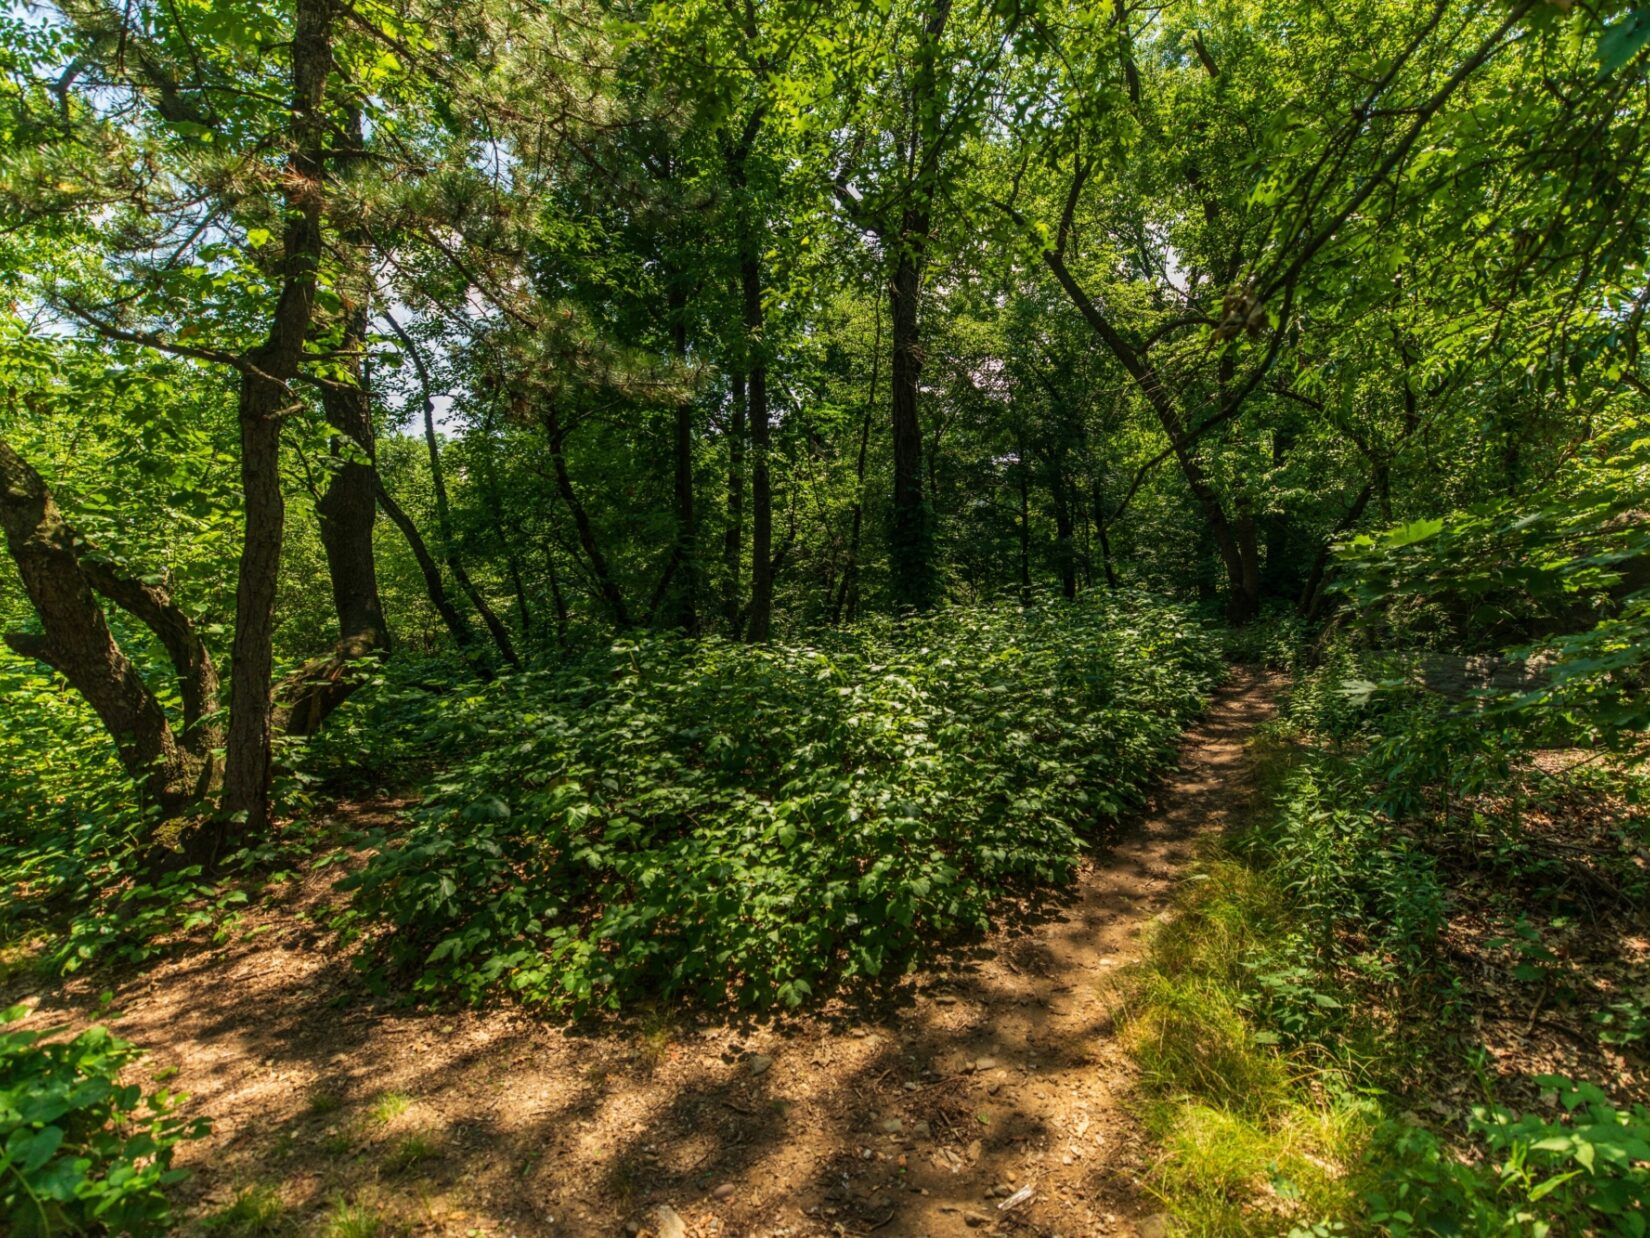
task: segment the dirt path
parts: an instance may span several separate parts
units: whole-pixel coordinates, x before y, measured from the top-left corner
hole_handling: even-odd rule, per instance
[[[1248,802],[1245,740],[1270,710],[1274,683],[1239,671],[1186,739],[1180,769],[1160,787],[1156,807],[1107,854],[1086,863],[1076,886],[940,969],[908,980],[874,1006],[847,1005],[803,1018],[736,1025],[646,1018],[621,1030],[586,1035],[504,1011],[438,1015],[372,1010],[322,934],[292,906],[248,918],[260,935],[219,952],[161,965],[116,995],[116,1031],[151,1050],[151,1068],[178,1067],[174,1085],[213,1123],[213,1134],[179,1158],[196,1174],[184,1188],[185,1214],[211,1213],[256,1184],[278,1193],[292,1232],[322,1234],[345,1201],[382,1214],[385,1234],[610,1235],[675,1229],[663,1203],[698,1237],[856,1234],[949,1236],[989,1231],[1062,1236],[1151,1233],[1162,1228],[1136,1180],[1148,1155],[1125,1109],[1131,1072],[1109,1026],[1109,977],[1133,959],[1200,835],[1217,831]],[[83,1013],[90,995],[83,984],[47,1002]],[[997,1205],[1026,1185],[1034,1195],[1004,1212]]]

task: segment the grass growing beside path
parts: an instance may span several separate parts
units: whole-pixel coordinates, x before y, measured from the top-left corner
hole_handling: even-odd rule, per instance
[[[1650,1185],[1650,1130],[1643,1040],[1622,1031],[1645,998],[1641,929],[1644,870],[1630,861],[1646,833],[1631,774],[1622,772],[1546,801],[1523,800],[1523,817],[1508,820],[1509,783],[1480,777],[1469,796],[1458,761],[1452,783],[1402,787],[1401,746],[1383,742],[1388,734],[1459,749],[1472,729],[1443,719],[1428,701],[1364,708],[1341,690],[1357,669],[1353,655],[1333,650],[1317,668],[1300,673],[1281,717],[1251,744],[1252,819],[1214,845],[1132,979],[1124,1015],[1124,1039],[1143,1076],[1142,1116],[1160,1151],[1150,1182],[1186,1234],[1645,1234]],[[1604,857],[1591,886],[1624,894],[1576,905],[1576,882],[1541,864],[1567,829],[1573,846]],[[1620,847],[1577,843],[1573,832],[1603,820]],[[1508,781],[1519,780],[1518,738],[1502,736]],[[1510,917],[1512,898],[1545,915]]]

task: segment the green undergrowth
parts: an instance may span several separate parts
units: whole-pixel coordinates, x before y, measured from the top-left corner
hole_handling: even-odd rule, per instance
[[[1535,739],[1411,693],[1370,697],[1364,660],[1341,643],[1301,670],[1280,718],[1263,729],[1250,748],[1257,794],[1248,826],[1218,843],[1180,894],[1175,916],[1156,933],[1123,1005],[1126,1042],[1142,1074],[1141,1110],[1161,1154],[1149,1180],[1184,1233],[1201,1235],[1370,1233],[1455,1235],[1644,1234],[1650,1200],[1650,1113],[1591,1083],[1552,1076],[1500,1078],[1470,1033],[1472,1005],[1486,1000],[1459,972],[1443,943],[1445,925],[1480,888],[1501,884],[1563,924],[1562,892],[1501,822],[1502,846],[1482,846],[1494,810],[1485,796]],[[1509,956],[1506,986],[1534,977],[1525,1002],[1564,1000],[1538,932],[1523,918],[1524,932],[1488,942]],[[1595,1015],[1602,1042],[1630,1040],[1632,1000]],[[1642,825],[1624,818],[1622,854],[1628,861]],[[1587,787],[1592,797],[1623,790],[1622,775]],[[1456,835],[1478,840],[1467,860]]]
[[[102,964],[142,966],[182,937],[198,935],[222,943],[239,932],[246,907],[264,889],[288,881],[318,840],[306,821],[314,779],[305,771],[303,747],[289,744],[276,789],[282,813],[293,820],[282,832],[222,857],[211,874],[196,864],[156,871],[145,861],[157,818],[121,767],[107,733],[89,706],[60,679],[33,664],[0,655],[0,878],[0,982],[20,970],[59,976]]]
[[[905,623],[872,623],[802,643],[758,647],[651,635],[621,642],[558,670],[514,675],[473,691],[439,696],[390,684],[363,692],[329,742],[342,766],[370,758],[355,743],[393,752],[416,749],[447,764],[405,831],[388,838],[363,871],[351,878],[353,928],[366,938],[374,976],[425,995],[476,1000],[503,990],[532,1005],[581,1009],[659,993],[747,1005],[798,1005],[826,984],[902,971],[945,935],[985,928],[993,902],[1009,891],[1067,879],[1085,843],[1106,833],[1169,758],[1184,722],[1198,710],[1220,664],[1214,637],[1184,609],[1132,593],[1036,608],[962,607]]]
[[[14,1027],[28,1014],[25,1006],[0,1011],[0,1229],[19,1238],[37,1238],[70,1233],[158,1233],[172,1216],[165,1191],[186,1175],[170,1166],[176,1145],[205,1134],[205,1122],[182,1118],[176,1111],[180,1098],[163,1088],[148,1093],[127,1078],[141,1051],[96,1025],[67,1040],[57,1035],[62,1029],[24,1030]]]

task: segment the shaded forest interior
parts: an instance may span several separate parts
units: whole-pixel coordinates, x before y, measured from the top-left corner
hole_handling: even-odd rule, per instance
[[[1650,299],[1650,11],[1638,0],[1431,3],[686,0],[458,0],[55,0],[0,12],[0,287],[0,1209],[8,1233],[651,1233],[1644,1234],[1650,1221],[1650,833],[1644,768],[1650,616],[1650,366],[1641,347]],[[534,1086],[600,1107],[679,1087],[701,1095],[623,1159],[574,1141],[502,1168],[461,1134],[459,1065],[423,1092],[326,1091],[320,1049],[352,1068],[414,1017],[464,1025],[491,1077],[522,1069],[509,1028],[576,1030],[601,1048],[544,1050]],[[295,1066],[283,1090],[256,1092],[253,1046]],[[539,1175],[585,1185],[554,1206],[522,1194]],[[753,1118],[760,1156],[709,1116],[722,1108]],[[230,974],[251,985],[233,1009],[195,1004]],[[252,1112],[289,1140],[239,1142]],[[818,1042],[805,1068],[774,1036]],[[200,1028],[233,1027],[227,1058]]]

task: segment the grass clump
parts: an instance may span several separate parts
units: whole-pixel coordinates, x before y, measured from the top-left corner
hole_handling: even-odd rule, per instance
[[[387,1232],[388,1227],[379,1212],[367,1205],[338,1198],[324,1218],[321,1228],[322,1238],[378,1238]]]
[[[404,1093],[397,1091],[388,1091],[378,1094],[368,1112],[372,1120],[380,1124],[388,1124],[408,1111],[411,1106],[411,1098]]]
[[[285,1233],[290,1229],[290,1219],[287,1208],[274,1188],[264,1184],[255,1184],[242,1189],[231,1203],[200,1219],[199,1226],[202,1231],[225,1238],[264,1238]]]
[[[441,1150],[439,1140],[427,1131],[418,1131],[403,1136],[395,1140],[380,1159],[380,1167],[386,1174],[395,1175],[407,1173],[418,1167],[439,1157]]]

